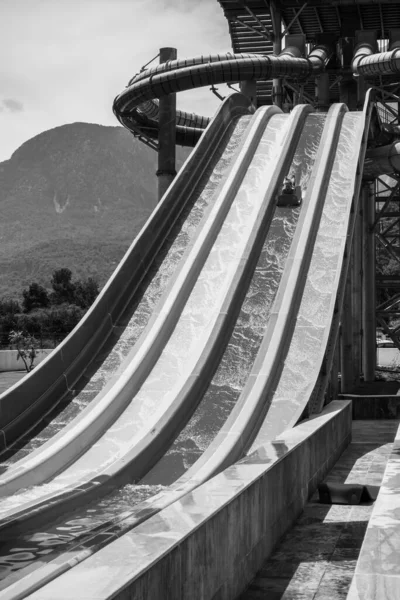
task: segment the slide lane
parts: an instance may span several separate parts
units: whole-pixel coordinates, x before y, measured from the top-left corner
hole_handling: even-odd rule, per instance
[[[249,102],[240,94],[234,94],[222,104],[216,116],[170,188],[133,243],[94,304],[72,333],[53,351],[49,357],[19,383],[0,396],[0,449],[2,449],[0,473],[8,471],[11,465],[25,457],[61,430],[98,396],[112,376],[117,373],[124,359],[146,325],[154,307],[180,262],[186,247],[194,236],[204,214],[212,203],[213,194],[229,171],[231,161],[247,128],[250,110]]]
[[[288,209],[276,208],[271,228],[272,233],[268,235],[264,243],[261,254],[244,303],[244,309],[242,309],[241,322],[232,336],[229,351],[225,353],[225,364],[222,369],[224,376],[228,375],[231,379],[230,385],[228,380],[225,385],[225,391],[230,387],[232,392],[237,395],[235,388],[238,382],[232,381],[232,376],[234,372],[229,364],[229,357],[236,356],[236,362],[239,366],[242,361],[243,357],[248,357],[248,343],[251,333],[247,338],[243,340],[243,324],[246,323],[247,330],[251,329],[253,323],[249,323],[249,308],[252,322],[257,318],[253,332],[255,338],[259,337],[272,300],[264,293],[265,287],[269,279],[265,272],[269,270],[272,276],[271,287],[276,289],[279,278],[279,271],[281,271],[285,260],[285,253],[287,253],[290,246],[290,241],[293,234],[299,212],[299,209]],[[292,172],[305,190],[311,174],[311,164],[315,156],[319,138],[322,130],[325,117],[324,115],[313,115],[308,117],[304,126],[304,119],[310,110],[303,107],[304,114],[297,124],[297,134],[292,130],[292,137],[288,136],[288,146],[291,147],[291,152],[285,151],[286,159],[281,166],[281,170],[276,173],[274,187],[276,192],[280,186],[284,174],[288,172],[289,167]],[[132,502],[132,495],[129,485],[123,489],[115,493],[116,499],[119,504],[119,514],[117,520],[115,517],[116,508],[114,503],[113,509],[110,513],[110,517],[114,516],[114,521],[119,520],[121,521],[122,528],[127,526],[131,523],[138,520],[138,514],[141,513],[141,519],[145,513],[154,512],[154,508],[147,506],[137,507],[136,515],[129,511],[129,519],[127,514],[121,514],[121,498],[129,498],[129,500],[125,505],[126,509]],[[208,408],[203,407],[203,415],[208,412],[213,405],[215,406],[218,401],[215,397],[220,390],[221,384],[217,382],[221,380],[221,371],[209,387],[208,398]],[[149,487],[145,482],[138,486],[130,486],[136,488],[134,493],[136,502],[142,498],[150,492],[154,493],[160,486]],[[83,521],[85,521],[85,517],[80,519],[75,517],[69,520],[69,523],[64,523],[61,529],[65,531],[75,528],[75,532],[78,532]],[[197,424],[203,420],[203,428],[204,438],[199,446],[203,445],[203,449],[206,442],[210,440],[217,432],[207,432],[207,423],[201,418],[196,417],[194,419]],[[167,457],[167,464],[163,463],[163,458],[158,469],[159,472],[164,473],[169,472],[169,478],[173,475]],[[256,307],[261,311],[253,316],[251,310],[254,305],[255,299],[256,294],[259,300],[264,302],[264,306]],[[220,415],[221,425],[227,413],[232,400],[226,404],[225,408]],[[55,568],[59,568],[63,563],[58,560],[57,565],[51,564],[44,568],[47,573]],[[241,375],[243,385],[246,378],[244,372],[246,369],[251,368],[251,360],[250,364],[243,368]],[[104,539],[109,539],[115,536],[116,532],[110,533],[104,532]],[[171,493],[167,494],[161,494],[164,504],[169,496],[169,503],[171,501]],[[52,533],[48,531],[47,534],[42,533],[44,541],[51,539]],[[93,514],[93,512],[99,512],[99,505],[96,510],[88,506],[88,516]],[[257,339],[254,340],[254,350],[250,354],[254,360],[254,357],[257,344]],[[113,505],[108,498],[103,503],[103,507]],[[178,491],[182,486],[182,481],[178,481],[175,487]],[[239,356],[237,353],[240,342],[242,345],[242,351]],[[197,428],[197,434],[194,439],[198,439],[202,432]],[[32,535],[33,545],[37,544],[37,537]],[[36,582],[41,577],[38,571],[35,577]],[[150,475],[150,479],[154,479],[154,470]],[[157,506],[157,498],[151,504]],[[277,253],[279,257],[280,265],[277,264]],[[189,432],[193,429],[192,425],[189,425]],[[92,526],[96,524],[96,520],[92,520]],[[226,373],[226,368],[230,369],[230,373]],[[214,401],[209,402],[214,394]],[[300,139],[296,148],[296,140]],[[265,234],[260,238],[263,241]],[[104,529],[104,517],[103,519],[103,531]],[[113,525],[118,529],[119,525]],[[180,444],[178,437],[178,447]],[[186,463],[187,455],[184,460]],[[276,283],[273,282],[275,277]],[[26,539],[24,543],[26,547]],[[187,484],[182,487],[187,487]],[[93,542],[93,535],[91,539]]]

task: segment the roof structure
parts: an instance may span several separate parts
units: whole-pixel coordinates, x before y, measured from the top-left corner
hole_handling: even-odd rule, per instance
[[[280,12],[283,34],[304,35],[306,43],[312,45],[318,42],[324,34],[336,38],[354,35],[356,31],[376,31],[380,51],[386,50],[389,42],[390,31],[398,24],[400,29],[400,0],[373,1],[341,0],[309,0],[305,2],[298,0],[236,0],[218,0],[228,21],[233,51],[237,53],[250,52],[265,54],[272,54],[274,37],[273,14],[276,9]],[[257,86],[257,97],[259,105],[271,103],[272,82],[258,81]],[[338,100],[338,90],[335,90],[335,81],[338,75],[333,67],[330,71],[332,90],[332,101]],[[309,82],[303,87],[310,96],[314,96],[314,82]],[[373,83],[382,84],[381,80]]]

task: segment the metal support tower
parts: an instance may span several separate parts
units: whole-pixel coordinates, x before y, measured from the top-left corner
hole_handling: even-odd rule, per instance
[[[176,93],[171,93],[160,98],[159,103],[159,127],[158,150],[158,168],[157,172],[158,182],[158,200],[159,202],[172,182],[176,174],[175,166],[176,154]],[[177,58],[177,49],[166,47],[160,49],[160,64]]]

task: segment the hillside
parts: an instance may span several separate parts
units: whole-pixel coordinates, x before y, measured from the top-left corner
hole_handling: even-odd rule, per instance
[[[47,286],[54,268],[69,267],[76,278],[94,276],[103,286],[156,204],[157,184],[155,173],[157,166],[157,156],[155,152],[132,137],[130,133],[120,127],[108,127],[85,123],[74,123],[46,131],[24,143],[8,161],[0,163],[0,297],[20,297],[22,289],[35,280]],[[187,154],[185,149],[177,148],[178,168]]]

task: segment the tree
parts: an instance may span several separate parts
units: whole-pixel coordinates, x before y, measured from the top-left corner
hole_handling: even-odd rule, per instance
[[[9,315],[14,315],[21,312],[21,308],[18,302],[12,299],[8,298],[4,299],[4,298],[0,300],[0,316]]]
[[[94,278],[90,277],[86,280],[82,281],[77,281],[75,285],[75,304],[80,307],[84,309],[88,309],[94,301],[99,293],[99,289],[97,281]]]
[[[66,268],[62,268],[54,271],[51,281],[52,288],[54,290],[50,297],[52,304],[60,304],[67,303],[74,304],[75,285],[72,281],[72,273],[70,269]]]
[[[16,347],[18,354],[17,359],[21,358],[24,363],[26,370],[28,373],[32,371],[34,367],[34,361],[37,355],[36,349],[39,347],[39,343],[36,338],[32,336],[21,331],[16,331],[12,330],[9,336],[9,340],[11,345]]]
[[[34,309],[41,308],[46,308],[50,302],[48,294],[46,289],[42,286],[35,282],[30,284],[29,288],[23,290],[23,310],[27,313]]]

